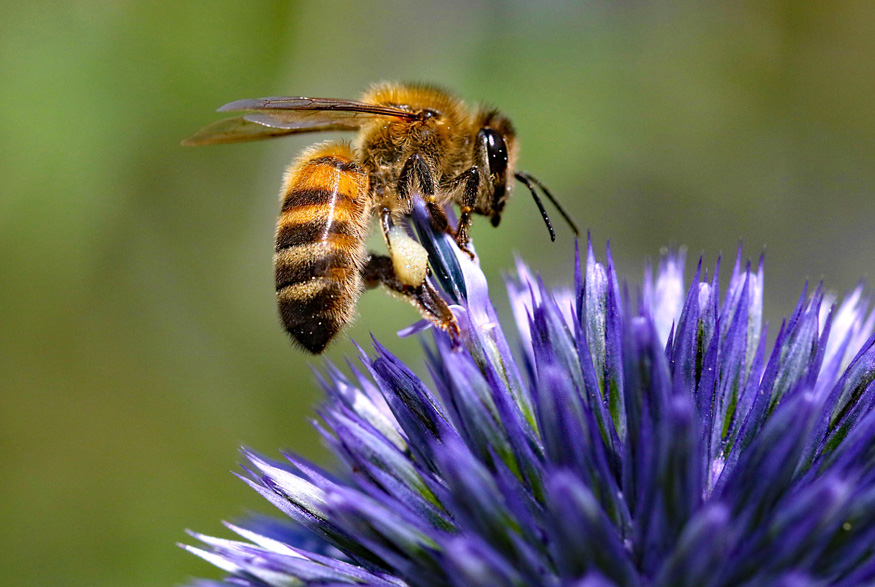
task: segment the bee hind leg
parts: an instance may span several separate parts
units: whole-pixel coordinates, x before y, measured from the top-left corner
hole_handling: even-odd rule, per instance
[[[435,326],[448,333],[454,342],[458,342],[460,335],[458,325],[449,307],[434,287],[426,279],[416,286],[406,284],[397,277],[391,257],[370,253],[362,270],[362,277],[367,288],[372,289],[381,285],[403,298],[415,306],[425,318],[431,321]]]

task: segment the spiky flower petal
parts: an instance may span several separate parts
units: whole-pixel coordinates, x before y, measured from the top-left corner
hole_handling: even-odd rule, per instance
[[[722,297],[716,268],[710,277],[700,262],[685,295],[682,252],[668,253],[636,298],[620,285],[610,255],[599,263],[589,242],[584,265],[577,261],[574,290],[550,290],[521,263],[508,288],[518,335],[505,337],[480,270],[446,235],[434,233],[421,205],[415,212],[416,229],[429,252],[435,279],[452,305],[461,327],[461,342],[437,331],[425,355],[431,382],[427,384],[379,343],[359,354],[364,372],[351,365],[349,376],[329,364],[321,381],[327,395],[319,429],[340,463],[332,475],[291,454],[281,463],[250,453],[245,480],[291,519],[287,524],[260,518],[228,527],[243,539],[236,541],[194,535],[204,547],[185,547],[229,573],[225,582],[200,585],[530,586],[855,586],[875,583],[875,320],[859,287],[837,305],[820,290],[803,295],[769,347],[762,321],[763,266],[742,265],[740,253]]]

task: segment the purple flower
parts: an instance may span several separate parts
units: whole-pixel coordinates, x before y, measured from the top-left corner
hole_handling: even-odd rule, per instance
[[[430,381],[426,383],[377,342],[372,354],[361,351],[362,370],[350,365],[350,376],[329,364],[320,380],[328,396],[317,426],[339,461],[331,474],[292,454],[280,463],[249,452],[245,481],[287,515],[286,522],[257,518],[229,527],[242,541],[194,535],[204,546],[186,548],[229,573],[225,581],[199,585],[538,586],[608,587],[613,586],[850,586],[875,584],[875,318],[860,287],[837,303],[820,289],[804,294],[769,346],[762,320],[763,268],[742,264],[740,252],[728,286],[721,292],[716,268],[710,275],[700,261],[688,290],[683,285],[684,253],[669,253],[635,295],[619,282],[610,255],[600,263],[588,243],[585,262],[576,261],[573,290],[550,290],[521,263],[508,287],[518,333],[506,336],[490,300],[482,272],[447,236],[434,233],[420,208],[414,222],[432,261],[433,273],[460,322],[462,346],[437,331],[425,350]]]

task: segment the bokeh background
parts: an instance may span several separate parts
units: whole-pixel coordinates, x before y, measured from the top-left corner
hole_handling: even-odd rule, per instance
[[[284,166],[312,137],[187,150],[178,141],[216,117],[212,109],[233,99],[271,95],[357,96],[370,82],[383,79],[428,80],[501,107],[517,123],[523,164],[551,187],[602,250],[608,238],[622,275],[634,282],[663,245],[684,244],[689,250],[688,275],[700,250],[711,264],[721,252],[733,258],[739,240],[754,260],[766,249],[766,315],[774,326],[790,310],[806,278],[840,292],[875,272],[875,3],[775,0],[749,2],[395,1],[56,1],[4,3],[0,9],[0,531],[0,583],[12,585],[118,586],[179,585],[193,576],[219,577],[221,573],[173,545],[188,540],[184,528],[226,535],[218,521],[269,507],[232,475],[242,443],[272,455],[286,447],[322,462],[326,454],[308,422],[320,397],[308,366],[317,363],[292,348],[275,320],[271,260],[278,185]],[[473,236],[501,307],[506,305],[500,280],[518,251],[551,283],[569,283],[573,240],[556,215],[559,240],[551,245],[533,204],[524,194],[509,206],[500,229],[476,222]],[[367,344],[370,332],[415,365],[421,359],[417,340],[398,340],[393,333],[418,318],[413,309],[376,291],[362,298],[358,323],[327,354],[335,360],[354,353],[350,338]]]

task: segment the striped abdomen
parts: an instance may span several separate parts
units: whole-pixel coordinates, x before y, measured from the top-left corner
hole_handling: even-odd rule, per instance
[[[285,328],[297,342],[314,354],[319,354],[343,326],[352,320],[356,302],[363,288],[361,272],[366,256],[365,242],[369,218],[368,183],[367,174],[354,162],[352,153],[346,145],[328,144],[315,147],[303,153],[287,172],[281,196],[282,208],[277,229],[275,263],[276,287],[279,310]]]

